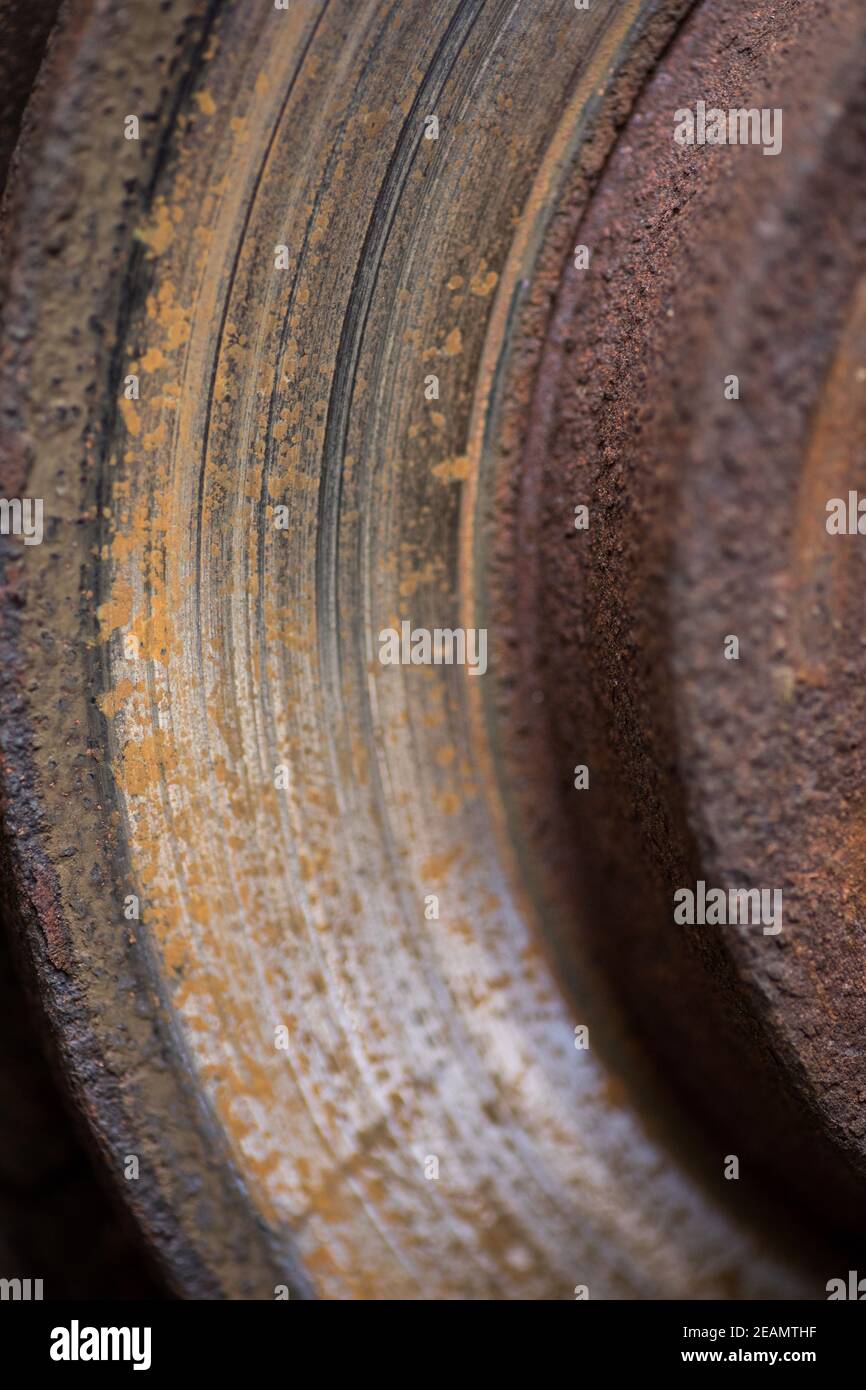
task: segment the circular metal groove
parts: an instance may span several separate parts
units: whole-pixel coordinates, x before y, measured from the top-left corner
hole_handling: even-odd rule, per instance
[[[814,667],[814,626],[833,552],[816,553],[809,508],[824,486],[824,444],[859,361],[860,320],[841,313],[859,278],[858,191],[837,227],[826,210],[861,153],[862,24],[853,6],[689,3],[597,2],[589,12],[527,3],[357,3],[101,5],[66,6],[33,99],[4,208],[3,495],[45,498],[44,544],[5,549],[4,823],[23,940],[73,1089],[134,1214],[179,1293],[192,1297],[406,1297],[594,1297],[819,1297],[832,1269],[817,1223],[851,1240],[862,1177],[856,994],[847,889],[807,898],[790,860],[809,822],[789,809],[829,730],[803,691],[852,687]],[[702,874],[726,882],[778,873],[792,906],[790,943],[684,936],[670,922],[671,889]],[[786,151],[778,162],[754,150],[681,151],[670,137],[671,112],[698,88],[721,102],[786,104]],[[487,628],[490,670],[381,665],[377,634],[406,620],[421,628]],[[792,412],[784,407],[778,335],[805,332],[817,282],[826,290],[808,349],[823,366]],[[820,795],[820,844],[840,843],[839,878],[857,882],[858,842],[844,830],[860,782],[853,775],[834,815]],[[732,673],[713,663],[718,622],[765,656]],[[752,385],[735,417],[715,389],[732,359]],[[779,1201],[803,1199],[816,1210],[786,1237]],[[843,1008],[818,1009],[824,952]],[[575,762],[592,763],[592,794],[583,804],[570,783]],[[696,274],[688,250],[704,228],[716,239]],[[587,497],[594,523],[584,545],[570,519]],[[758,539],[769,495],[780,520],[763,550]],[[728,1152],[744,1154],[743,1182],[722,1179]],[[576,241],[592,246],[592,274],[573,270]],[[756,255],[732,291],[728,257]],[[756,543],[730,541],[746,506]],[[813,459],[790,507],[793,460]],[[140,1157],[141,1180],[123,1184],[127,1155]],[[141,140],[123,140],[128,113],[140,116]],[[803,268],[788,293],[781,256]],[[817,928],[809,903],[838,918]]]

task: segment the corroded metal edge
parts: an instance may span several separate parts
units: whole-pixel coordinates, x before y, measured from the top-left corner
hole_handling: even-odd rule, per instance
[[[33,549],[5,543],[2,712],[4,823],[18,937],[50,1023],[65,1077],[125,1200],[179,1292],[189,1297],[272,1297],[276,1283],[288,1283],[295,1297],[307,1288],[289,1249],[281,1248],[251,1218],[217,1132],[202,1109],[123,913],[125,865],[110,779],[102,762],[101,716],[93,703],[96,620],[89,580],[98,551],[97,492],[102,395],[112,375],[111,353],[122,315],[125,266],[182,92],[201,52],[217,6],[193,1],[152,8],[130,3],[99,7],[83,1],[67,7],[50,41],[5,199],[3,357],[0,378],[3,402],[2,483],[6,496],[45,496],[46,541]],[[129,107],[143,114],[141,143],[117,141]],[[124,1156],[139,1156],[139,1181],[123,1181]],[[35,440],[49,470],[34,471]],[[109,264],[93,253],[111,247]]]
[[[772,961],[764,974],[747,942],[686,952],[670,930],[670,888],[701,873],[696,833],[710,873],[721,872],[718,822],[700,810],[718,791],[728,814],[727,873],[747,856],[731,857],[738,800],[725,776],[725,757],[695,753],[703,736],[712,744],[712,677],[693,666],[701,631],[719,598],[712,546],[725,553],[725,532],[714,521],[700,562],[701,514],[693,499],[678,542],[673,538],[683,491],[700,492],[687,473],[680,488],[672,476],[685,461],[694,470],[731,457],[720,386],[724,351],[758,361],[747,314],[762,266],[771,278],[762,341],[788,312],[781,262],[764,253],[757,269],[745,253],[763,212],[786,221],[792,250],[800,197],[807,196],[812,233],[839,198],[845,167],[855,167],[843,139],[823,163],[836,174],[811,179],[843,129],[856,145],[859,35],[856,6],[834,14],[824,5],[804,15],[786,3],[769,4],[753,15],[734,62],[726,40],[744,25],[737,6],[706,3],[675,41],[602,178],[597,198],[571,238],[594,247],[596,275],[552,272],[550,309],[541,311],[546,356],[527,387],[518,369],[508,381],[506,423],[518,441],[529,433],[526,475],[502,471],[502,508],[519,519],[506,539],[498,600],[509,590],[513,549],[518,543],[539,557],[534,582],[512,599],[526,637],[519,679],[524,709],[531,682],[550,696],[548,729],[537,739],[515,732],[528,746],[521,814],[531,822],[534,778],[561,780],[566,836],[534,824],[550,836],[541,857],[562,891],[575,841],[596,844],[593,880],[603,921],[617,926],[598,935],[598,952],[666,1072],[713,1126],[733,1121],[768,1182],[803,1208],[809,1206],[847,1243],[858,1226],[859,1156],[815,1100],[814,1083],[782,1036],[778,967]],[[703,92],[723,105],[775,104],[784,77],[794,138],[798,108],[819,110],[822,93],[841,103],[832,121],[816,121],[822,148],[806,141],[787,183],[766,159],[740,188],[712,184],[708,168],[686,166],[670,136],[673,110]],[[771,372],[755,373],[752,400],[768,402],[764,442],[783,438],[784,394]],[[569,757],[576,746],[594,763],[600,798],[580,808],[568,794]],[[797,328],[780,330],[785,340],[806,330],[809,286],[814,294],[823,250],[810,243],[811,282],[796,263]],[[596,530],[582,546],[562,508],[587,496],[595,505]],[[675,268],[701,236],[695,207],[707,215],[702,286]],[[730,246],[744,247],[747,292],[725,295]],[[706,612],[684,599],[686,556],[692,577],[704,566]],[[760,522],[760,478],[745,494],[754,531]],[[760,429],[738,444],[758,468]],[[528,616],[539,610],[549,620],[533,646]],[[689,732],[684,740],[672,723],[676,690]],[[739,1039],[728,1061],[722,1044],[732,1020]],[[670,677],[674,616],[679,687]],[[787,1027],[810,1026],[807,1008],[794,1013]],[[622,813],[627,804],[637,831],[624,836]],[[717,500],[709,483],[702,494],[706,517]],[[730,728],[746,718],[733,697]],[[749,1069],[759,1100],[737,1078]],[[537,538],[560,537],[548,554]],[[691,980],[688,1007],[680,1007],[685,980]],[[701,679],[704,729],[696,718]],[[699,1000],[715,1004],[704,1020]],[[768,1029],[767,996],[776,1015]]]

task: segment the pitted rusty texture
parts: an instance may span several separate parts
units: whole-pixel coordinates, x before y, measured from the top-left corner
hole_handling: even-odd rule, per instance
[[[575,835],[590,850],[592,888],[601,900],[598,946],[649,1046],[720,1137],[735,1123],[751,1158],[790,1199],[817,1209],[821,1220],[859,1228],[863,1169],[863,929],[858,910],[860,789],[856,598],[860,553],[826,533],[826,500],[856,485],[863,221],[861,71],[864,38],[858,9],[778,3],[744,19],[738,7],[707,4],[694,14],[639,102],[574,240],[593,246],[593,276],[567,269],[559,283],[521,461],[518,526],[537,569],[521,578],[521,616],[536,642],[520,640],[519,662],[550,698],[525,739],[531,817],[539,794],[572,760],[592,763],[599,795],[590,801],[561,800],[543,854],[563,864]],[[784,894],[785,929],[772,940],[751,929],[670,931],[672,891],[700,879],[723,886],[778,885]],[[693,102],[695,90],[722,108],[763,105],[785,109],[785,156],[767,160],[760,148],[679,148],[671,139],[671,112]],[[592,504],[592,529],[556,548],[548,539],[568,527],[567,499]],[[740,637],[740,662],[722,659],[726,634]],[[725,381],[738,372],[742,397],[725,399]],[[548,620],[533,630],[533,610]]]
[[[119,1181],[124,1153],[141,1154],[143,1181],[123,1194],[181,1294],[200,1296],[369,1298],[554,1297],[764,1297],[820,1295],[827,1256],[805,1227],[794,1247],[760,1183],[725,1184],[721,1156],[741,1144],[775,1180],[772,1144],[753,1117],[776,1094],[788,1151],[855,1193],[856,1125],[828,1058],[798,1041],[821,990],[817,958],[850,984],[853,952],[810,932],[805,881],[820,873],[820,843],[791,868],[805,820],[787,808],[828,730],[812,707],[785,724],[797,680],[830,681],[808,628],[827,593],[808,500],[845,472],[845,435],[833,433],[859,359],[859,311],[841,318],[859,269],[856,233],[840,218],[831,269],[821,259],[828,198],[862,147],[854,52],[863,36],[854,8],[762,3],[741,22],[730,5],[600,0],[586,12],[519,2],[174,4],[155,10],[119,1],[66,6],[34,98],[6,201],[2,377],[4,494],[45,498],[44,545],[7,551],[4,817],[21,923],[69,1077]],[[781,874],[794,909],[783,957],[744,942],[685,945],[660,910],[677,872]],[[703,81],[709,98],[802,109],[801,151],[769,171],[757,151],[682,152],[670,138],[671,113]],[[376,634],[405,620],[426,628],[486,625],[494,658],[482,682],[455,668],[383,667]],[[803,329],[819,277],[827,292],[811,330],[828,373],[772,416],[789,361],[761,354],[776,321]],[[698,227],[752,256],[722,304],[723,253],[689,265]],[[755,660],[721,679],[709,651],[738,618]],[[736,417],[710,394],[729,357],[754,384]],[[782,530],[748,548],[728,541],[744,506]],[[859,1002],[832,1006],[834,1057],[855,1044]],[[790,470],[811,449],[795,532],[782,524]],[[593,802],[559,803],[578,761],[594,763]],[[717,1086],[725,1109],[709,1139],[698,1118],[701,1086]],[[598,521],[581,551],[569,519],[585,496]],[[843,568],[826,599],[856,622]],[[588,278],[571,269],[575,240],[594,248]],[[848,845],[821,796],[823,840]],[[799,608],[785,607],[789,572],[801,584]],[[783,283],[781,257],[800,257],[800,275]],[[838,873],[857,880],[853,840]],[[776,781],[759,753],[779,743]],[[139,115],[141,139],[123,139],[127,115]],[[577,1025],[590,1026],[591,1049],[574,1048]]]

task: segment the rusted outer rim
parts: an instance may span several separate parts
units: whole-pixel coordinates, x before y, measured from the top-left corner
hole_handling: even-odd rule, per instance
[[[46,495],[47,536],[41,548],[5,546],[2,711],[4,822],[9,874],[16,887],[13,924],[33,991],[41,1001],[65,1082],[113,1179],[177,1292],[190,1297],[272,1297],[275,1283],[288,1283],[296,1297],[308,1289],[288,1250],[252,1224],[217,1133],[202,1112],[176,1043],[160,1014],[142,957],[120,926],[127,874],[111,784],[100,765],[99,717],[89,696],[95,673],[79,677],[94,647],[95,615],[86,593],[98,547],[96,483],[103,393],[112,379],[113,327],[122,320],[124,273],[137,248],[131,230],[146,217],[152,183],[218,6],[199,0],[182,0],[169,12],[122,3],[99,9],[83,0],[68,4],[54,32],[30,107],[5,203],[4,312],[2,388],[7,426],[0,465],[5,496]],[[73,810],[67,824],[46,817],[40,786],[64,776]],[[118,135],[132,92],[143,117],[141,143],[127,145]],[[82,866],[79,891],[59,883],[64,843]],[[132,1153],[141,1161],[140,1181],[124,1182],[124,1158]],[[37,680],[35,654],[52,653]]]
[[[657,662],[657,672],[672,671],[670,648],[652,637],[648,620],[667,635],[676,606],[666,586],[666,568],[659,560],[659,549],[646,542],[649,535],[666,536],[691,486],[696,497],[702,480],[711,478],[712,458],[725,458],[730,415],[724,417],[720,386],[732,360],[753,362],[762,345],[753,341],[749,318],[736,318],[726,286],[726,263],[732,245],[747,244],[759,223],[759,211],[773,202],[765,185],[770,172],[759,166],[754,178],[739,190],[739,200],[722,187],[723,196],[703,210],[713,212],[712,235],[723,242],[723,254],[704,253],[701,264],[707,267],[708,277],[703,296],[682,290],[665,272],[665,239],[651,241],[652,256],[640,257],[634,249],[635,226],[628,221],[630,207],[642,209],[658,231],[658,219],[677,216],[677,227],[687,227],[688,201],[694,197],[694,186],[678,187],[673,175],[667,191],[652,188],[674,148],[671,135],[673,109],[693,99],[693,87],[725,106],[729,95],[717,73],[702,71],[700,45],[692,45],[684,90],[654,80],[636,120],[625,130],[619,150],[600,184],[600,193],[582,225],[573,227],[573,242],[588,241],[596,255],[596,274],[588,276],[580,294],[575,286],[579,278],[568,268],[559,287],[557,309],[551,316],[547,355],[534,383],[535,437],[519,462],[534,475],[537,493],[526,502],[513,504],[520,519],[515,529],[524,552],[551,559],[535,590],[529,583],[523,598],[519,675],[525,701],[533,689],[542,689],[549,699],[550,727],[527,755],[525,770],[531,793],[539,800],[538,786],[559,783],[564,792],[563,817],[576,836],[585,836],[587,844],[596,844],[599,864],[604,865],[598,886],[605,921],[644,922],[644,930],[630,939],[613,930],[608,934],[609,966],[612,978],[631,977],[625,996],[636,1015],[642,1015],[652,1046],[669,1028],[679,1004],[661,986],[656,990],[652,970],[644,971],[646,943],[670,945],[660,918],[652,922],[639,907],[643,889],[637,884],[634,897],[622,896],[611,909],[611,886],[622,872],[627,879],[629,867],[604,851],[603,833],[575,813],[566,773],[571,763],[589,758],[601,773],[598,786],[604,795],[593,803],[594,812],[602,810],[609,842],[617,842],[617,806],[631,805],[642,834],[627,853],[651,865],[662,865],[657,906],[668,919],[672,887],[714,870],[701,865],[694,835],[700,839],[700,851],[709,857],[705,825],[701,826],[700,807],[725,784],[724,765],[692,766],[694,794],[684,794],[682,782],[665,785],[657,770],[667,768],[671,747],[679,747],[684,761],[689,755],[668,714],[672,707],[673,683],[647,681],[646,668]],[[820,108],[822,91],[848,105],[845,114],[837,111],[828,122],[817,119],[818,151],[809,138],[800,146],[798,167],[781,185],[780,207],[787,208],[791,245],[797,244],[795,231],[800,200],[806,195],[813,211],[830,205],[820,170],[834,166],[839,190],[844,189],[843,167],[833,162],[834,122],[846,114],[856,123],[858,94],[857,57],[840,69],[836,60],[850,46],[856,54],[862,41],[855,10],[849,8],[841,15],[818,17],[793,33],[787,91],[792,110]],[[818,1143],[835,1174],[823,1185],[826,1197],[843,1228],[856,1208],[859,1182],[850,1168],[851,1151],[844,1144],[831,1160],[823,1143]],[[766,980],[751,982],[748,971],[757,969],[748,945],[731,941],[723,947],[727,954],[730,992],[726,1008],[736,1010],[738,996],[767,999]],[[785,1090],[811,1087],[795,1052],[776,1031],[774,1042],[763,1041],[764,1054]],[[568,554],[575,537],[569,535],[568,502],[591,500],[601,523],[597,539],[590,535],[584,546],[582,563]],[[781,1134],[790,1134],[792,1146],[799,1143],[811,1125],[809,1113],[793,1122],[790,1114],[774,1133],[769,1118],[775,1107],[768,1103],[764,1117],[768,1130],[762,1160],[771,1173]],[[724,23],[736,24],[740,18],[728,6],[707,4],[695,19],[693,30],[702,34],[703,54],[714,55],[716,49],[709,41],[709,26],[724,35]],[[701,1050],[697,1036],[665,1051],[665,1065],[669,1073],[696,1071]],[[695,475],[686,472],[681,495],[670,481],[670,495],[641,482],[638,468],[646,470],[645,477],[667,477],[687,459]],[[684,552],[699,546],[701,510],[693,500],[676,562],[685,570]],[[695,672],[683,658],[683,612],[678,615],[678,677],[689,701],[694,698]],[[730,105],[777,104],[779,90],[764,88],[730,92]],[[654,340],[628,297],[633,292],[646,295],[660,313]],[[670,432],[655,456],[640,451],[652,428],[653,413],[665,420]],[[761,302],[755,292],[754,261],[745,260],[749,272],[735,299],[740,310]],[[583,395],[594,403],[582,418],[577,407],[563,403],[576,378]],[[807,309],[792,328],[780,329],[779,342],[797,341],[809,325]],[[703,976],[690,997],[690,1010],[700,1020],[702,991],[712,987],[712,976]],[[768,253],[760,266],[772,272],[772,282],[778,288],[784,285],[778,258]],[[709,515],[713,538],[723,549],[723,535],[716,536],[709,481],[703,495],[703,515]],[[801,286],[806,275],[797,278],[798,296],[787,317],[790,325],[805,308]],[[525,398],[525,384],[511,376],[502,398]],[[516,444],[508,432],[512,421],[506,409],[503,454],[514,456]],[[562,860],[553,875],[567,881],[568,842],[558,850]],[[765,395],[780,394],[781,385],[755,373],[751,382],[765,381]],[[837,1141],[839,1135],[837,1120],[824,1109],[821,1119]],[[622,726],[616,734],[602,727],[615,708]],[[654,709],[653,723],[638,727],[636,711]],[[796,24],[798,17],[783,5],[765,7]],[[776,996],[773,1028],[783,1029],[784,1013]],[[609,595],[600,598],[598,574],[610,575]],[[592,689],[593,709],[586,693],[576,686],[576,670]],[[544,613],[548,625],[534,629],[525,616]],[[634,352],[642,375],[629,375],[627,353]],[[696,603],[688,612],[689,619],[700,624],[707,616]],[[686,334],[686,347],[671,345],[671,328]],[[798,86],[794,65],[799,60],[810,77]],[[706,433],[702,438],[697,428],[702,416],[697,400],[705,407]],[[688,54],[686,34],[670,54],[676,64],[678,47]],[[708,340],[714,332],[724,341],[709,345],[700,339],[705,327]],[[778,323],[785,323],[785,304],[774,304]],[[609,660],[599,654],[599,646],[607,644],[615,654]],[[507,479],[500,490],[504,506],[510,503]],[[841,291],[829,316],[842,307],[846,291]],[[684,1085],[694,1102],[695,1074]],[[559,533],[568,541],[564,547],[549,544]],[[719,1098],[721,1091],[710,1083],[704,1093]],[[850,1201],[838,1203],[838,1190],[848,1190]],[[570,448],[573,452],[571,472],[563,463]],[[767,33],[775,33],[771,16],[765,16]],[[650,1007],[654,992],[660,1002],[657,1013]],[[666,125],[651,133],[661,113]],[[638,574],[644,586],[635,603]],[[690,823],[683,818],[683,806],[689,806]],[[701,720],[711,728],[706,706]],[[774,82],[783,81],[777,62]],[[688,243],[685,235],[679,247],[682,256]],[[533,766],[545,769],[534,781]],[[634,483],[637,487],[637,499],[627,489]],[[619,797],[611,790],[620,778]],[[683,964],[677,960],[671,967],[677,973]],[[604,393],[617,404],[608,408]],[[622,326],[632,321],[631,335]],[[811,263],[821,261],[820,248]],[[718,1120],[719,1104],[710,1119]],[[806,1179],[806,1187],[822,1186]],[[636,153],[629,165],[629,147]],[[752,1040],[758,1056],[763,1049]],[[793,125],[785,138],[794,138]],[[695,631],[688,640],[694,646]]]

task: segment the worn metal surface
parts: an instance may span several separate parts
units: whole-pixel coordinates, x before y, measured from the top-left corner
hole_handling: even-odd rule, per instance
[[[709,532],[750,502],[724,493],[727,419],[688,408],[726,350],[754,369],[754,400],[778,399],[780,359],[751,340],[745,306],[769,283],[766,321],[798,326],[814,300],[816,243],[784,211],[807,197],[815,232],[849,154],[817,176],[829,92],[846,113],[845,138],[859,151],[856,70],[861,21],[846,7],[756,4],[745,21],[711,2],[680,32],[689,4],[636,0],[575,9],[527,3],[173,4],[159,7],[68,4],[34,100],[6,203],[1,378],[4,495],[45,498],[44,544],[5,543],[3,735],[5,835],[24,943],[76,1096],[140,1225],[186,1296],[271,1297],[276,1283],[323,1297],[567,1297],[582,1283],[597,1297],[821,1295],[832,1257],[771,1205],[780,1157],[752,1122],[766,1101],[761,1056],[785,1116],[784,1145],[839,1193],[855,1194],[855,1120],[833,1073],[815,1099],[816,1056],[798,1044],[805,1015],[779,998],[808,986],[822,942],[804,905],[783,971],[743,943],[686,946],[659,905],[680,868],[785,874],[777,799],[799,790],[796,767],[774,790],[746,742],[793,737],[769,701],[781,660],[751,601],[755,558]],[[745,149],[727,167],[672,145],[669,117],[699,80],[759,105],[777,80],[805,114],[803,144],[771,174]],[[388,625],[456,626],[487,624],[494,653],[489,673],[379,666],[375,634]],[[750,695],[722,690],[705,650],[722,575],[747,639],[770,644]],[[716,264],[747,240],[764,203],[805,260],[797,294],[780,281],[781,232],[758,244],[738,293],[719,300]],[[857,266],[855,204],[814,333],[826,359]],[[760,534],[766,439],[743,393],[737,476],[751,479]],[[798,416],[770,428],[782,481],[813,411],[805,391]],[[597,768],[588,817],[558,799],[577,760]],[[719,1088],[718,1129],[707,1143],[692,1118],[704,1086]],[[599,522],[580,553],[570,519],[589,488]],[[594,246],[593,276],[562,275],[576,238]],[[853,1048],[858,1004],[850,990],[834,1044]],[[724,1153],[755,1154],[738,1185],[721,1180]],[[703,217],[715,228],[716,256],[689,260]],[[141,1157],[141,1179],[123,1182],[126,1155]],[[128,113],[140,115],[141,140],[123,140]],[[592,1029],[588,1053],[572,1046],[579,1023]],[[129,894],[140,898],[141,922],[123,917]]]
[[[98,1164],[92,1162],[84,1129],[76,1121],[44,1054],[44,1037],[38,1025],[38,1008],[28,1001],[13,966],[9,941],[0,921],[0,1195],[0,1272],[3,1277],[40,1277],[49,1297],[158,1297],[159,1284],[149,1263],[143,1257],[138,1236],[119,1199],[111,1200]],[[36,6],[17,0],[0,0],[0,185],[5,180],[25,109],[59,6],[51,2]],[[5,911],[12,890],[5,860],[0,889],[0,911]]]
[[[0,188],[4,182],[20,129],[21,121],[59,8],[60,0],[51,0],[35,5],[26,0],[3,0],[0,4]]]
[[[594,248],[593,274],[559,276],[520,461],[517,520],[523,565],[518,595],[522,709],[533,686],[546,692],[545,710],[522,737],[529,806],[545,806],[545,854],[561,874],[577,842],[585,847],[595,894],[598,950],[650,1049],[721,1141],[733,1132],[778,1193],[848,1233],[863,1230],[864,933],[860,890],[859,595],[862,560],[855,541],[827,535],[825,502],[858,485],[862,355],[864,33],[861,7],[775,4],[752,8],[707,3],[695,14],[649,85],[573,239]],[[721,886],[775,885],[784,890],[784,931],[769,938],[749,927],[671,931],[672,892],[701,878]],[[757,147],[682,149],[671,140],[672,111],[693,104],[698,91],[714,106],[780,106],[786,114],[783,153],[768,160]],[[539,795],[580,760],[598,772],[592,801],[560,796],[554,808]],[[591,531],[568,534],[570,500],[591,503]],[[722,659],[726,634],[740,636],[740,662]],[[739,374],[740,400],[724,399],[727,374]],[[518,394],[507,380],[504,410]],[[504,551],[506,585],[515,558]]]

